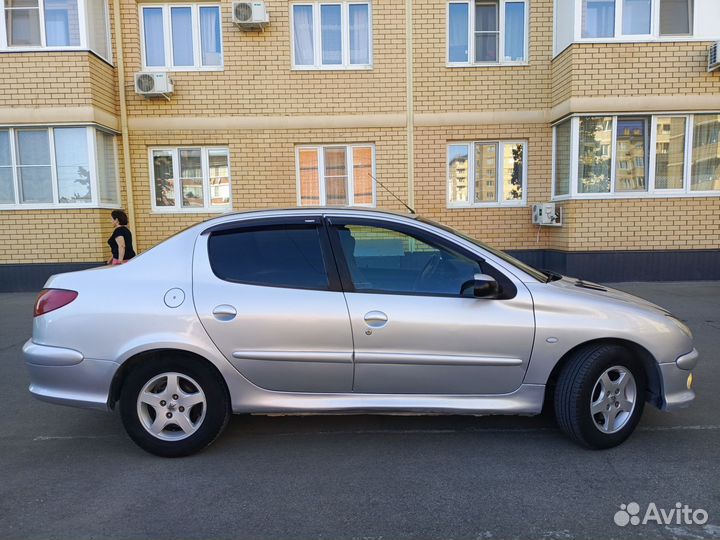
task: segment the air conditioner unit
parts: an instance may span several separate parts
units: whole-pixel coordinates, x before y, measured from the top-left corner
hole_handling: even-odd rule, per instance
[[[265,3],[261,1],[246,2],[244,1],[234,1],[232,7],[232,20],[240,29],[249,29],[264,28],[269,22],[269,17],[267,12]]]
[[[714,71],[720,69],[720,42],[716,42],[710,46],[708,53],[708,72]]]
[[[534,204],[532,208],[532,223],[541,226],[562,226],[562,207],[556,207],[555,203],[543,203],[541,204]]]
[[[135,74],[135,89],[136,93],[147,97],[158,96],[163,96],[167,98],[173,93],[173,82],[167,73],[163,72],[140,72]]]

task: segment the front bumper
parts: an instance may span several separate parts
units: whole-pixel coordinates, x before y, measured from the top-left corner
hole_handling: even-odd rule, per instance
[[[695,391],[688,387],[688,378],[696,364],[699,355],[696,349],[689,353],[681,356],[675,362],[659,364],[660,371],[662,379],[663,395],[663,404],[662,409],[670,411],[686,407],[695,399]]]
[[[77,351],[70,349],[40,345],[28,340],[22,348],[31,383],[29,389],[33,396],[43,401],[70,406],[108,410],[108,398],[112,380],[119,366],[117,362],[85,358]]]

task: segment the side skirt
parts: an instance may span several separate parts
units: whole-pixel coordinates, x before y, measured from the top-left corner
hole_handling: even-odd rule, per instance
[[[403,412],[441,414],[462,414],[475,415],[486,414],[535,415],[541,412],[544,399],[545,386],[536,384],[524,384],[512,393],[491,395],[457,395],[381,394],[353,394],[349,393],[323,394],[280,392],[263,390],[256,387],[249,392],[243,392],[233,396],[233,413],[392,413]]]

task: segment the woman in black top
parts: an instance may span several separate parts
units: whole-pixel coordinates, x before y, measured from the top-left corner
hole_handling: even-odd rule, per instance
[[[128,218],[125,212],[121,210],[113,210],[111,214],[113,222],[114,230],[108,241],[113,256],[108,260],[108,264],[116,265],[125,263],[136,255],[132,245],[132,235],[130,231],[127,227],[128,222]]]

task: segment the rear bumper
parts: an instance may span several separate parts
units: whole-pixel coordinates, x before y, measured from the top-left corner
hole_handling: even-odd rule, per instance
[[[116,362],[85,358],[79,352],[69,349],[35,344],[30,339],[22,349],[31,383],[29,389],[32,395],[40,400],[63,405],[104,410],[108,410],[108,396],[112,380],[119,366]]]
[[[694,348],[693,351],[685,355],[680,356],[675,362],[659,364],[660,372],[662,377],[663,393],[663,404],[662,409],[670,411],[686,407],[695,399],[695,393],[692,388],[688,388],[688,378],[696,364],[699,354]]]

